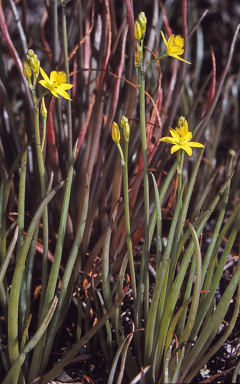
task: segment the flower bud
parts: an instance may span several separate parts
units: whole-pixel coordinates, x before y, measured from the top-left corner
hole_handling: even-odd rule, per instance
[[[34,51],[31,49],[30,48],[27,52],[26,56],[28,61],[29,61],[32,56],[34,55]]]
[[[41,106],[40,112],[43,117],[46,118],[47,116],[47,111],[45,103],[44,97],[42,97]]]
[[[143,35],[145,33],[146,29],[147,19],[144,12],[141,12],[138,16],[138,22],[141,28],[142,34]]]
[[[40,61],[38,59],[37,55],[34,55],[30,60],[30,65],[33,71],[36,75],[39,73],[40,65]]]
[[[137,40],[140,40],[141,39],[143,34],[141,28],[141,27],[138,21],[135,21],[134,28],[134,35]]]
[[[22,64],[24,76],[28,79],[32,78],[31,77],[31,70],[29,65],[27,61],[23,61],[23,64]]]
[[[229,155],[236,158],[237,153],[234,151],[236,150],[230,149],[228,153],[231,154]]]
[[[33,50],[28,50],[27,54],[26,56],[29,64],[35,76],[37,76],[39,72],[40,66],[40,62],[37,55],[36,54],[35,55]]]
[[[185,119],[186,121],[185,117],[181,116],[178,120],[178,123],[177,124],[179,128],[181,126],[184,125]]]
[[[123,133],[125,137],[125,139],[128,143],[130,134],[130,129],[128,121],[128,118],[124,116],[122,116],[121,120],[120,125],[123,129]]]
[[[176,131],[177,131],[179,135],[184,136],[188,133],[188,124],[186,119],[184,119],[186,118],[182,116],[178,119],[177,128],[176,126]]]
[[[112,127],[112,138],[115,143],[119,143],[120,141],[120,133],[118,125],[116,122],[113,122]]]

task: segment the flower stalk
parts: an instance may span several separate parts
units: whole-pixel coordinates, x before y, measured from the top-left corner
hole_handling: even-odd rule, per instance
[[[129,142],[130,130],[128,120],[124,115],[121,120],[120,125],[123,129],[123,133],[125,138],[125,150],[123,155],[122,149],[120,145],[120,131],[117,123],[113,121],[112,128],[112,139],[116,144],[119,150],[121,158],[121,163],[123,167],[124,198],[125,218],[126,237],[128,253],[128,257],[130,269],[131,280],[133,295],[133,300],[135,304],[137,294],[136,291],[136,282],[134,265],[132,248],[131,237],[130,223],[129,202],[128,177],[128,154]]]
[[[23,71],[28,80],[30,90],[31,90],[34,108],[34,118],[35,134],[36,148],[40,180],[41,196],[43,200],[46,195],[46,189],[45,172],[43,154],[43,149],[45,141],[46,133],[47,110],[45,104],[44,96],[50,91],[52,95],[58,98],[59,95],[69,100],[71,100],[66,90],[72,88],[72,85],[67,83],[67,77],[65,73],[60,71],[61,72],[52,71],[49,78],[40,66],[40,62],[36,54],[32,50],[28,50],[27,55],[27,62],[23,62]],[[49,239],[48,224],[48,209],[46,205],[43,211],[43,245],[42,268],[42,284],[39,311],[39,325],[48,308],[46,303],[46,299],[49,288],[49,283],[47,287],[48,239]],[[48,91],[40,96],[40,100],[37,96],[36,91],[37,80],[39,73],[40,71],[44,79],[39,81],[42,86],[48,89]],[[40,111],[43,121],[43,127],[42,144],[41,142],[39,120],[39,104],[41,98],[41,106]],[[30,371],[33,376],[38,369],[38,364],[35,364],[35,367],[32,366]],[[31,70],[33,74],[33,83],[31,80]]]
[[[121,159],[121,163],[123,167],[125,165],[125,162],[123,152],[120,143],[120,133],[119,128],[116,122],[113,122],[112,127],[112,138],[114,142],[115,142],[119,151]]]
[[[140,104],[140,120],[141,140],[142,146],[143,168],[144,201],[144,222],[145,238],[141,261],[139,279],[137,297],[138,302],[135,308],[136,312],[135,315],[137,327],[141,327],[141,321],[138,314],[141,313],[141,309],[143,301],[143,286],[144,288],[144,296],[148,297],[149,286],[148,265],[149,232],[149,187],[148,172],[147,149],[145,114],[145,80],[146,68],[143,64],[143,46],[144,32],[145,34],[147,20],[142,11],[135,23],[135,37],[137,41],[135,59],[135,65],[139,92]],[[147,319],[148,313],[148,300],[144,300],[144,318]]]
[[[125,137],[125,143],[124,162],[123,171],[124,193],[124,201],[125,215],[126,237],[128,252],[128,257],[130,269],[131,281],[133,296],[134,308],[135,306],[137,292],[136,294],[136,282],[134,264],[133,256],[131,239],[130,220],[129,204],[128,171],[128,160],[129,138],[130,132],[128,120],[124,115],[121,120],[120,126],[123,128],[123,132]]]
[[[45,137],[45,133],[43,133],[43,141],[41,145],[39,118],[39,100],[36,93],[36,86],[40,68],[40,62],[37,56],[33,50],[28,50],[26,55],[27,59],[27,62],[23,62],[24,74],[28,79],[29,87],[31,91],[32,95],[34,110],[34,116],[35,138],[37,157],[39,171],[40,183],[41,194],[41,198],[44,199],[46,195],[46,189],[45,172],[43,155],[42,150],[44,143]],[[47,205],[43,212],[43,236],[42,277],[42,285],[40,303],[39,311],[41,314],[41,310],[46,290],[47,278],[47,267],[48,241],[49,237],[48,228],[48,210]],[[43,132],[46,131],[46,121],[47,111],[45,105],[44,98],[41,105],[41,113],[43,117]],[[33,73],[33,83],[31,80],[31,70]]]
[[[41,104],[41,108],[40,112],[42,117],[43,124],[42,141],[41,146],[41,150],[42,152],[44,147],[46,135],[46,127],[47,115],[47,111],[45,103],[44,97],[42,97]]]
[[[67,82],[69,83],[69,72],[68,51],[67,31],[66,10],[66,5],[68,1],[61,0],[62,18],[62,27],[63,43],[64,63],[65,70],[67,78]],[[68,154],[67,152],[68,158],[68,162],[70,163],[71,156],[72,152],[72,139],[73,141],[72,132],[72,121],[71,104],[70,99],[67,99],[67,114],[68,134],[68,139],[67,143],[68,147]]]

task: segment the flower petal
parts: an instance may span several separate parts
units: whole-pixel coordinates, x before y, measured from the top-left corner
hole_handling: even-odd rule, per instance
[[[56,71],[52,71],[50,74],[50,83],[53,84],[56,80],[58,75]]]
[[[179,60],[185,62],[189,64],[191,64],[191,62],[189,62],[176,55],[172,54],[170,56]]]
[[[196,142],[189,142],[188,145],[192,147],[204,147],[204,145],[200,143]]]
[[[186,151],[189,156],[193,155],[192,154],[192,149],[190,148],[191,147],[186,144],[184,145],[185,144],[181,145],[181,148]]]
[[[174,138],[170,137],[164,137],[162,138],[158,141],[166,142],[172,144],[176,144],[176,140]]]
[[[170,132],[170,133],[175,141],[175,143],[178,142],[180,142],[180,137],[177,131],[171,128],[169,128]]]
[[[167,52],[170,56],[171,54],[171,53],[174,47],[174,40],[175,36],[173,35],[171,35],[168,40],[167,45]]]
[[[66,83],[59,85],[57,88],[57,89],[66,90],[70,89],[74,86],[71,84]]]
[[[56,92],[61,96],[64,97],[64,98],[72,101],[72,100],[69,96],[67,92],[64,90],[59,89],[59,86],[57,90],[56,88]]]
[[[162,31],[161,30],[161,34],[163,39],[166,46],[167,48],[167,42],[164,35]]]
[[[189,132],[185,133],[182,137],[182,142],[187,143],[185,142],[189,142],[192,138],[192,132]]]
[[[180,55],[184,53],[184,49],[174,46],[173,46],[171,50],[171,53],[169,54],[173,55],[171,54]]]
[[[45,81],[49,83],[50,81],[49,77],[47,75],[44,70],[40,67],[40,70],[41,74],[45,80]]]
[[[172,154],[177,151],[182,147],[180,146],[176,144],[177,145],[174,145],[171,149],[171,154]]]
[[[51,92],[53,95],[54,96],[58,98],[59,98],[59,97],[55,89],[51,89]]]
[[[44,87],[49,89],[49,82],[45,80],[40,80],[39,83]]]

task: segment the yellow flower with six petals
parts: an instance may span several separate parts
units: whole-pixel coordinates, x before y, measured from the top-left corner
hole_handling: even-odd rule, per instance
[[[160,141],[169,143],[174,145],[171,149],[171,154],[179,150],[179,149],[183,149],[190,156],[192,155],[192,151],[191,147],[204,147],[203,145],[197,142],[191,142],[192,136],[192,132],[188,132],[188,125],[187,120],[184,119],[186,118],[180,117],[178,124],[178,125],[175,129],[169,128],[170,132],[170,133],[172,137],[164,137],[160,139]]]
[[[179,35],[175,36],[174,34],[169,37],[168,41],[166,41],[166,40],[162,31],[161,30],[162,37],[166,46],[167,51],[166,55],[171,56],[177,59],[185,62],[189,64],[192,64],[178,56],[181,55],[184,53],[184,48],[183,50],[184,44],[184,39]]]
[[[61,72],[52,71],[50,74],[50,79],[41,67],[40,69],[41,73],[44,79],[45,80],[40,80],[39,83],[44,87],[50,90],[50,91],[54,96],[58,98],[58,94],[59,95],[65,98],[65,99],[72,100],[69,96],[66,90],[71,89],[73,85],[67,83],[67,77],[65,72],[59,71]]]

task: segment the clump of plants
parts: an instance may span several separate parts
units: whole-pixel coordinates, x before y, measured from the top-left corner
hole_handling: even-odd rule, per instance
[[[234,129],[237,114],[236,91],[239,86],[239,76],[233,72],[232,63],[240,25],[235,28],[221,72],[217,77],[218,63],[211,48],[209,73],[201,74],[204,55],[201,24],[207,12],[197,17],[197,2],[182,1],[182,10],[177,22],[171,8],[176,2],[167,0],[165,5],[153,0],[152,8],[135,15],[131,0],[120,3],[109,1],[84,2],[56,1],[47,4],[39,25],[34,25],[39,32],[27,30],[26,14],[19,15],[19,8],[10,0],[8,6],[0,2],[0,20],[3,48],[0,52],[1,131],[0,242],[0,303],[1,311],[0,334],[3,383],[47,383],[56,378],[85,347],[89,357],[97,349],[102,357],[107,383],[190,383],[230,336],[238,316],[240,300],[240,262],[236,253],[240,221],[239,185],[235,175],[238,168]],[[226,120],[232,124],[233,140],[222,163],[217,162],[218,146],[222,143],[221,132]],[[216,295],[227,267],[232,275],[220,297]],[[205,231],[209,222],[213,223],[209,242],[205,242]],[[233,301],[234,305],[230,321],[225,318]],[[233,375],[235,381],[239,368],[237,363]],[[231,270],[228,263],[232,251]],[[62,346],[66,352],[60,357]]]

